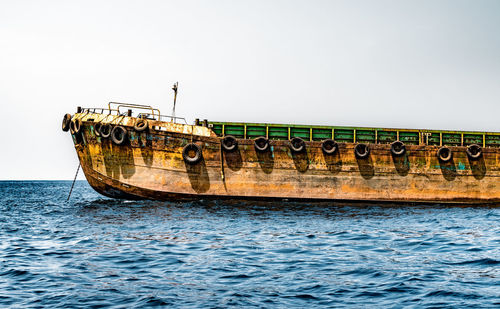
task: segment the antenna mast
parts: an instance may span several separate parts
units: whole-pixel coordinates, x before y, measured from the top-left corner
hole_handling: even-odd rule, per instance
[[[173,85],[172,90],[174,90],[174,99],[172,115],[173,117],[173,122],[175,122],[176,121],[175,114],[176,100],[178,88],[178,82],[177,82]]]

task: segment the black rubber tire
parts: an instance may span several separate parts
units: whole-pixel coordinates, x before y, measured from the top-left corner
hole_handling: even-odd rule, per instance
[[[238,147],[238,143],[235,137],[230,135],[226,135],[221,141],[221,144],[223,149],[228,152],[234,151]]]
[[[438,149],[436,154],[438,158],[441,162],[448,162],[452,160],[453,158],[453,154],[452,150],[448,147],[446,146],[442,146],[442,147]]]
[[[66,114],[63,116],[62,125],[62,129],[65,133],[66,132],[70,129],[71,122],[71,118],[72,118],[70,114]]]
[[[121,145],[125,143],[127,140],[127,131],[124,127],[120,126],[116,126],[112,129],[111,134],[111,138],[113,142],[117,145]]]
[[[98,122],[98,124],[97,122],[94,126],[94,131],[95,135],[99,137],[101,136],[100,132],[100,128],[102,124]]]
[[[111,136],[112,128],[110,124],[108,123],[104,123],[100,126],[99,130],[101,137],[105,138],[109,138]]]
[[[71,133],[75,135],[79,134],[82,130],[82,123],[81,119],[77,118],[71,121],[70,128]]]
[[[149,128],[149,124],[147,119],[137,119],[137,120],[134,125],[134,130],[138,132],[142,132],[148,130]]]
[[[403,156],[406,152],[406,147],[404,143],[398,140],[398,141],[391,143],[391,153],[392,155],[397,157],[399,156]]]
[[[270,146],[269,141],[268,139],[262,136],[261,137],[257,137],[254,141],[254,145],[255,149],[259,152],[264,152],[268,150]]]
[[[198,163],[201,159],[202,157],[202,153],[201,149],[197,144],[191,143],[189,144],[188,144],[184,147],[182,152],[182,156],[185,162],[189,164],[194,164]],[[194,151],[194,155],[192,158],[190,155],[190,151]]]
[[[306,145],[304,140],[299,137],[292,137],[294,138],[290,139],[289,146],[292,151],[296,153],[298,153],[303,151],[306,149]]]
[[[370,148],[368,144],[360,143],[358,145],[357,143],[354,149],[354,150],[356,158],[361,159],[367,158],[369,156],[370,152]]]
[[[327,139],[322,142],[322,151],[326,154],[333,154],[338,151],[338,144],[336,141],[329,139]]]
[[[480,146],[476,144],[471,144],[473,145],[469,145],[466,150],[467,155],[471,160],[475,160],[479,159],[482,155],[483,154],[481,146]]]

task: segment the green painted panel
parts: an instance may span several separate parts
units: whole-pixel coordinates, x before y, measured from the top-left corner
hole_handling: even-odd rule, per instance
[[[378,131],[378,139],[379,143],[391,143],[397,140],[397,132],[395,131]]]
[[[418,145],[419,143],[419,134],[418,132],[414,132],[402,131],[399,134],[399,140],[404,143],[410,145]]]
[[[482,134],[464,134],[464,145],[466,145],[477,144],[482,146],[483,142],[483,138]]]
[[[227,135],[232,135],[237,138],[243,138],[244,136],[244,126],[242,125],[226,125],[224,128],[224,134]]]
[[[461,134],[451,133],[444,133],[442,134],[443,140],[443,145],[457,146],[461,145]]]
[[[310,136],[310,129],[308,128],[295,127],[291,127],[290,135],[292,139],[294,137],[299,137],[305,140],[309,140]]]
[[[281,140],[287,140],[288,138],[288,127],[276,127],[270,126],[268,130],[268,135],[270,139]]]
[[[221,136],[222,134],[222,125],[220,124],[213,124],[213,125],[212,129],[217,136]]]
[[[336,129],[334,133],[334,140],[338,142],[351,142],[352,144],[354,137],[354,130],[344,129]]]
[[[331,129],[313,128],[313,140],[320,140],[331,139],[332,137],[332,131]]]
[[[375,143],[375,131],[373,130],[357,130],[356,133],[356,140],[357,142],[370,143]]]
[[[432,132],[430,136],[429,136],[427,141],[428,145],[440,145],[440,134],[435,132]]]
[[[485,138],[485,142],[486,146],[493,147],[498,147],[500,144],[500,136],[496,135],[486,135]]]
[[[248,125],[247,128],[247,137],[250,138],[255,138],[261,136],[266,136],[266,126],[252,126]]]

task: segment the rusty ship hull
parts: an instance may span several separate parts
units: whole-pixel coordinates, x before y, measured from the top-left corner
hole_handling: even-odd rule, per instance
[[[336,152],[327,154],[323,149],[321,140],[315,140],[312,133],[309,140],[303,138],[305,146],[304,151],[296,152],[290,148],[290,130],[288,126],[287,139],[268,139],[268,148],[264,151],[256,150],[255,139],[247,136],[246,125],[244,135],[234,139],[238,147],[228,152],[223,146],[224,132],[217,132],[214,128],[218,123],[190,125],[152,119],[148,120],[146,130],[138,132],[134,126],[140,118],[123,115],[111,115],[93,110],[81,110],[71,117],[72,137],[81,166],[89,183],[97,192],[113,198],[162,200],[173,201],[179,200],[232,198],[236,199],[358,201],[426,203],[439,203],[496,204],[500,202],[500,188],[498,181],[500,174],[500,147],[481,147],[481,157],[472,159],[467,155],[463,132],[458,145],[446,146],[453,156],[445,163],[435,154],[443,147],[442,132],[440,144],[433,145],[419,135],[414,144],[405,143],[405,154],[396,156],[391,152],[391,144],[380,137],[383,129],[376,133],[374,143],[364,143],[370,148],[369,155],[361,158],[356,155],[356,135],[352,141],[338,142]],[[104,123],[112,127],[119,126],[124,129],[124,143],[118,144],[99,132]],[[183,155],[186,145],[194,145],[200,149],[201,156],[198,162],[187,162]],[[73,128],[73,122],[79,122],[78,133]],[[331,137],[338,137],[332,128]],[[394,136],[399,140],[401,132]],[[484,134],[483,143],[487,140]]]

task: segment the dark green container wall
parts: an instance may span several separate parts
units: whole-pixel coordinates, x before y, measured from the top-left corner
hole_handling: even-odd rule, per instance
[[[317,128],[313,128],[312,131],[312,140],[317,141],[319,141],[327,139],[332,139],[332,129]]]
[[[496,135],[486,135],[485,138],[485,145],[488,147],[500,147],[500,136]]]
[[[275,140],[287,140],[294,137],[299,137],[307,141],[321,141],[327,139],[333,139],[338,142],[343,143],[371,143],[388,144],[400,139],[399,140],[408,145],[415,145],[424,144],[438,146],[442,145],[453,146],[467,146],[472,144],[476,144],[487,147],[500,147],[500,133],[434,131],[426,130],[414,130],[375,128],[361,128],[339,127],[315,126],[270,124],[209,122],[213,131],[217,136],[230,135],[240,138],[254,139],[261,136],[266,136],[270,139]]]
[[[427,144],[430,145],[435,145],[439,146],[441,142],[440,139],[440,134],[435,132],[430,132],[430,136],[427,137]]]
[[[222,124],[213,124],[213,125],[212,129],[217,136],[222,136]]]
[[[334,133],[334,140],[336,140],[338,142],[352,143],[354,140],[354,130],[342,129],[336,129]]]
[[[379,130],[378,133],[378,142],[381,143],[391,143],[397,140],[397,132],[395,131],[385,131]]]
[[[288,127],[274,127],[270,126],[268,130],[268,135],[269,139],[282,140],[288,140]]]
[[[375,130],[357,130],[356,133],[356,141],[360,143],[375,143]]]
[[[413,132],[401,131],[399,134],[399,140],[404,143],[410,145],[418,145],[419,143],[419,133],[417,132]]]
[[[231,135],[237,138],[244,138],[244,129],[245,131],[244,125],[225,125],[224,128],[224,135]]]
[[[299,137],[307,141],[309,141],[310,137],[310,128],[296,127],[291,127],[290,130],[290,136],[291,138],[295,137]]]
[[[444,145],[456,146],[460,146],[461,144],[461,134],[451,133],[443,133],[442,136]]]
[[[468,145],[475,144],[482,145],[483,143],[483,136],[480,134],[464,134],[464,145]]]
[[[247,128],[247,138],[256,138],[262,136],[266,137],[266,126],[254,126],[248,125]]]

